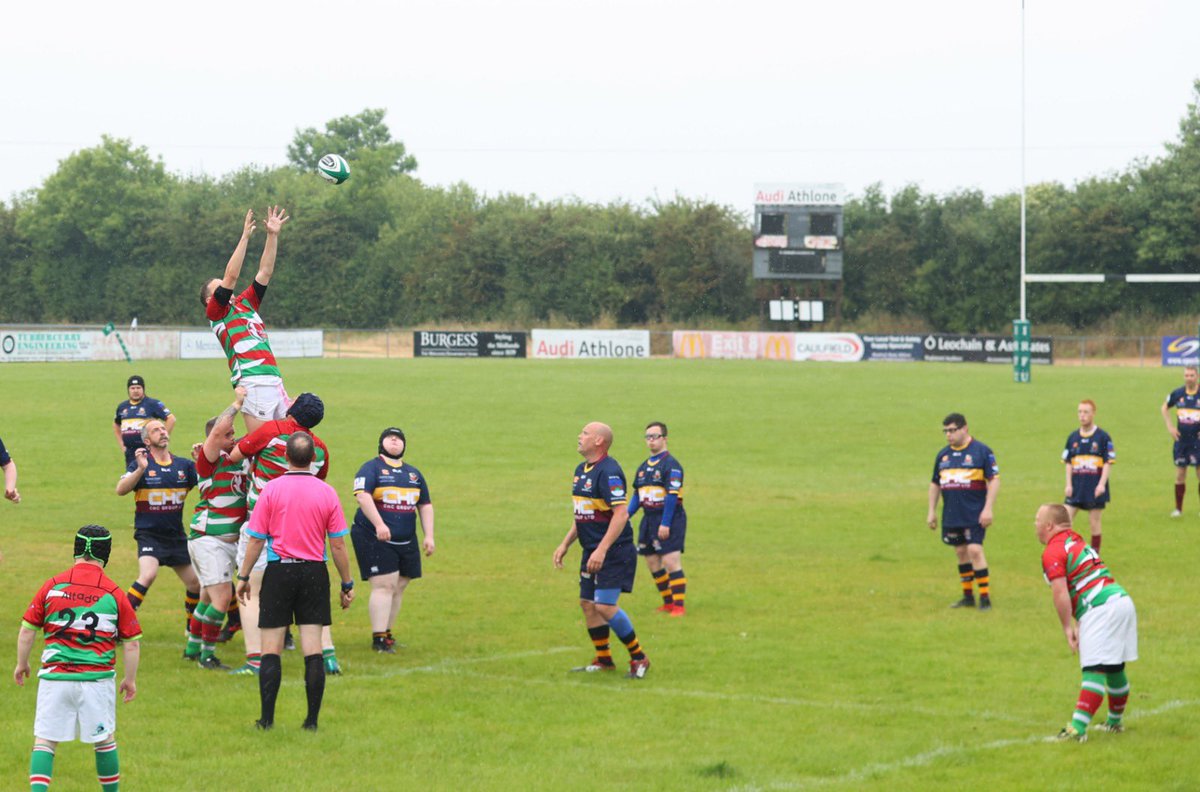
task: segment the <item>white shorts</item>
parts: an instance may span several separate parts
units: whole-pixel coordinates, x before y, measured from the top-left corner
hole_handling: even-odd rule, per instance
[[[248,536],[244,526],[239,535],[239,539],[236,548],[236,568],[240,570],[246,555],[246,549],[248,541]],[[253,567],[253,571],[262,571],[266,569],[268,551],[265,545]]]
[[[262,421],[281,420],[285,418],[290,402],[281,378],[273,376],[249,376],[241,379],[238,384],[245,388],[247,392],[241,411]]]
[[[97,680],[81,681],[50,679],[39,679],[34,730],[35,737],[56,742],[65,742],[77,739],[85,743],[99,743],[116,732],[116,691],[115,678]]]
[[[201,585],[205,587],[232,582],[236,570],[235,561],[237,555],[238,543],[211,536],[202,536],[188,541],[188,549],[190,558]]]
[[[1133,600],[1126,595],[1108,599],[1104,604],[1086,612],[1079,621],[1079,657],[1081,667],[1100,665],[1114,665],[1137,660],[1137,619]]]

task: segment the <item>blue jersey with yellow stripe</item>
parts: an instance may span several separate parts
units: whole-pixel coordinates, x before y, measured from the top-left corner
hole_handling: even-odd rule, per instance
[[[578,539],[584,550],[589,552],[597,546],[607,531],[611,523],[613,508],[627,503],[626,478],[619,464],[608,455],[593,463],[582,463],[575,469],[572,492],[574,505],[574,516]],[[627,521],[612,546],[633,543],[633,532]]]
[[[391,531],[391,543],[406,544],[416,539],[417,506],[432,503],[425,479],[418,469],[406,463],[397,463],[378,455],[362,465],[355,477],[353,489],[354,493],[364,492],[370,494],[383,521]],[[359,508],[354,517],[354,525],[374,533],[374,528]]]
[[[1179,387],[1169,394],[1166,401],[1167,408],[1176,408],[1177,428],[1180,434],[1180,440],[1194,441],[1200,438],[1200,389],[1193,393],[1189,393],[1185,387]]]
[[[147,453],[148,464],[134,490],[136,505],[134,526],[136,531],[145,531],[162,536],[182,536],[184,531],[183,522],[184,504],[188,491],[197,486],[197,474],[195,465],[192,460],[172,455],[168,465],[160,465],[151,454]],[[135,460],[128,465],[127,475],[137,470],[137,464]]]
[[[986,502],[988,481],[1000,473],[993,452],[986,445],[972,438],[968,444],[958,449],[948,446],[939,451],[933,467],[932,482],[940,487],[943,504],[942,524],[948,528],[971,527],[978,525],[980,515]]]
[[[1095,500],[1095,489],[1100,479],[1104,465],[1114,463],[1116,459],[1115,447],[1111,438],[1105,430],[1094,426],[1090,434],[1084,435],[1081,430],[1076,430],[1068,437],[1062,456],[1063,462],[1071,466],[1072,492],[1072,501],[1086,502]],[[1103,500],[1109,500],[1107,488]]]

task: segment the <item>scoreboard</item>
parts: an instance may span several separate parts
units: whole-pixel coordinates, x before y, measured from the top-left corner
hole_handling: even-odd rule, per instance
[[[764,183],[755,185],[753,275],[754,279],[815,280],[841,281],[842,277],[844,228],[843,221],[844,186],[840,184]]]

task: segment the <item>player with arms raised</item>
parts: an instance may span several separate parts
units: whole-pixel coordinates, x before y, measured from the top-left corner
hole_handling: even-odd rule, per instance
[[[288,400],[282,377],[258,311],[274,270],[280,229],[289,218],[281,207],[268,208],[266,224],[267,236],[257,274],[248,288],[234,298],[233,291],[237,284],[246,253],[249,239],[256,227],[252,209],[246,213],[242,235],[226,267],[223,278],[208,280],[201,289],[201,300],[212,328],[225,352],[231,372],[231,383],[246,388],[248,394],[241,409],[248,433],[252,432],[267,421],[284,419]]]

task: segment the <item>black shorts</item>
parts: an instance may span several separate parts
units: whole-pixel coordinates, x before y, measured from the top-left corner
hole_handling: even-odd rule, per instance
[[[191,561],[186,537],[182,533],[177,536],[166,536],[146,531],[135,530],[134,536],[138,549],[138,557],[149,556],[158,559],[160,565],[170,567],[189,566]]]
[[[365,529],[355,523],[351,530],[351,538],[362,579],[368,581],[371,577],[391,574],[398,572],[401,577],[416,579],[422,577],[421,549],[415,538],[405,544],[396,544],[378,540],[373,529]]]
[[[1173,459],[1176,467],[1200,466],[1200,440],[1196,439],[1181,439],[1173,442]]]
[[[973,526],[963,526],[948,528],[943,525],[942,534],[942,541],[946,544],[952,546],[960,546],[970,544],[983,544],[986,534],[986,529],[977,524]]]
[[[300,625],[331,625],[331,616],[329,575],[325,562],[284,563],[278,562],[268,562],[262,581],[260,599],[259,628],[272,628],[285,627],[293,623]]]
[[[675,552],[684,552],[687,524],[686,513],[680,509],[675,512],[673,517],[669,535],[666,541],[658,539],[658,531],[661,524],[662,511],[656,512],[644,511],[639,530],[637,552],[641,555],[663,555]]]
[[[637,554],[631,543],[610,547],[605,557],[605,561],[600,570],[593,574],[587,571],[586,562],[592,551],[586,549],[582,554],[580,572],[580,599],[594,602],[594,592],[598,589],[618,589],[626,594],[632,592],[637,566]]]

